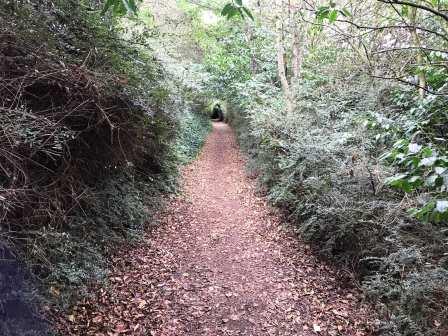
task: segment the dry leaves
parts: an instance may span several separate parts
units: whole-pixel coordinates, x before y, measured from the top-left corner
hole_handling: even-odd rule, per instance
[[[243,160],[235,148],[235,139],[226,124],[215,124],[214,131],[209,138],[199,159],[184,169],[184,194],[169,201],[169,208],[159,214],[160,225],[137,247],[123,247],[122,253],[111,257],[111,273],[107,286],[92,286],[93,297],[80,302],[68,315],[56,314],[57,324],[63,335],[109,336],[132,335],[174,336],[193,335],[203,336],[234,335],[305,335],[356,336],[369,335],[371,328],[370,310],[359,301],[360,294],[352,288],[339,286],[346,280],[332,268],[314,257],[309,246],[299,241],[291,231],[283,226],[279,218],[262,197],[255,196],[255,184],[245,176]]]

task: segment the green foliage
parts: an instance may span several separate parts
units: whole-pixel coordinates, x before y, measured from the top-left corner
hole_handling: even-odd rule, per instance
[[[244,19],[247,15],[251,20],[255,20],[251,12],[247,7],[243,6],[243,1],[241,0],[233,0],[233,2],[229,3],[226,4],[223,8],[220,14],[228,19],[230,19],[238,15]]]
[[[137,238],[139,233],[144,227],[146,222],[160,206],[160,194],[164,187],[165,179],[158,175],[153,177],[136,174],[132,168],[125,171],[118,171],[96,185],[90,197],[83,201],[82,208],[73,214],[68,226],[63,232],[50,231],[44,227],[41,238],[46,241],[36,240],[36,246],[42,249],[39,253],[44,253],[49,257],[48,261],[52,270],[45,279],[47,286],[59,289],[61,297],[57,298],[68,308],[73,299],[73,287],[80,291],[76,296],[88,294],[86,284],[93,280],[102,280],[107,274],[107,255],[112,251],[112,246]]]
[[[206,113],[185,113],[184,117],[180,121],[180,129],[175,148],[181,162],[187,163],[196,158],[200,151],[208,133],[211,131],[211,125],[209,117]]]
[[[4,110],[0,117],[0,147],[8,150],[0,152],[0,209],[2,220],[8,222],[0,236],[21,258],[40,281],[45,298],[67,308],[72,300],[87,293],[87,286],[91,281],[102,280],[107,273],[108,258],[115,247],[138,238],[149,223],[148,219],[160,208],[163,194],[177,191],[178,166],[197,154],[210,126],[203,113],[204,100],[201,80],[192,75],[188,80],[179,76],[181,72],[156,57],[148,42],[157,34],[153,26],[144,26],[141,22],[102,14],[96,2],[88,2],[92,7],[60,0],[54,1],[38,1],[18,7],[13,1],[0,4],[0,33],[8,39],[0,43],[0,56],[9,55],[7,67],[2,62],[1,99]],[[15,80],[22,75],[26,82]],[[201,73],[196,67],[194,73]]]
[[[336,47],[333,40],[309,49],[301,73],[300,84],[295,87],[297,107],[293,114],[286,113],[284,98],[278,78],[276,59],[272,52],[275,47],[275,34],[258,26],[251,30],[251,40],[244,39],[244,26],[230,25],[206,32],[214,47],[208,48],[205,56],[207,69],[211,72],[209,88],[229,104],[228,118],[237,132],[240,144],[247,153],[251,172],[259,178],[260,186],[272,203],[285,210],[303,238],[313,244],[321,254],[357,272],[362,282],[365,292],[377,305],[383,322],[382,333],[386,335],[431,335],[448,324],[443,307],[446,303],[446,263],[443,258],[446,248],[446,229],[442,226],[424,225],[408,214],[408,209],[418,204],[418,197],[403,200],[402,195],[384,184],[393,181],[394,165],[399,165],[401,174],[406,174],[406,178],[414,176],[414,172],[408,172],[409,167],[427,178],[436,173],[445,174],[438,167],[445,164],[440,158],[432,162],[425,160],[437,153],[437,157],[444,157],[442,135],[445,130],[442,98],[429,98],[422,102],[415,98],[415,91],[398,89],[364,76],[355,65],[346,63],[347,49]],[[416,180],[400,185],[406,189],[414,183],[419,192],[428,187]],[[392,145],[398,140],[397,133],[409,140],[396,150]],[[386,159],[379,159],[387,148],[398,151]],[[322,10],[322,20],[330,19],[330,10]],[[432,119],[435,129],[419,121]],[[402,113],[402,109],[412,109],[412,117]],[[439,192],[441,187],[439,178],[433,181]],[[414,154],[408,152],[417,148],[410,143],[422,146]],[[239,67],[226,68],[226,64],[241,64]],[[444,203],[439,203],[439,209],[445,211]]]
[[[404,139],[394,144],[392,151],[387,153],[383,158],[403,168],[405,172],[388,178],[384,181],[391,186],[402,190],[408,193],[418,190],[432,191],[438,197],[442,197],[446,195],[448,180],[447,169],[448,171],[448,160],[446,155],[441,155],[434,149],[430,147],[424,147],[416,143],[410,143]],[[448,220],[448,201],[439,199],[429,201],[420,209],[411,210],[417,218],[426,222],[431,221],[439,222]]]
[[[316,15],[315,13],[317,23],[322,24],[323,24],[327,19],[329,23],[334,23],[338,19],[339,15],[341,15],[345,17],[350,17],[351,15],[347,8],[338,9],[335,2],[330,2],[330,4],[325,6],[321,6],[317,8]]]
[[[110,10],[114,16],[123,16],[127,14],[131,14],[136,15],[138,11],[138,4],[144,0],[105,0],[104,8],[103,9],[102,14],[106,14]],[[255,20],[251,12],[248,7],[244,6],[242,0],[232,0],[232,2],[226,4],[221,11],[221,15],[225,17],[230,20],[232,18],[239,15],[243,20],[247,15],[251,20]]]
[[[111,10],[114,15],[122,16],[126,14],[137,14],[138,6],[137,8],[138,3],[142,2],[142,0],[106,0],[105,4],[104,5],[103,14]]]
[[[224,6],[220,14],[229,19],[205,26],[198,6],[185,6],[191,24],[193,37],[203,51],[203,66],[187,64],[149,48],[162,39],[155,27],[154,15],[149,11],[140,13],[141,22],[133,17],[140,2],[135,0],[108,0],[101,9],[96,1],[74,2],[48,0],[22,3],[11,1],[1,4],[4,32],[8,42],[0,42],[1,51],[10,54],[10,46],[26,45],[2,71],[6,75],[24,69],[29,72],[0,84],[2,106],[8,106],[0,119],[0,140],[17,156],[2,153],[0,192],[7,191],[1,215],[13,228],[7,237],[47,281],[47,287],[61,288],[63,298],[75,288],[82,288],[91,279],[104,277],[109,252],[114,245],[138,234],[152,214],[151,204],[158,208],[161,193],[176,191],[177,164],[187,162],[196,156],[210,127],[205,111],[206,95],[222,100],[227,107],[227,118],[236,129],[241,144],[249,158],[249,167],[259,178],[260,186],[272,203],[284,209],[300,234],[325,256],[358,273],[367,295],[375,302],[384,323],[383,335],[432,335],[447,329],[447,249],[447,133],[448,117],[446,53],[429,50],[444,47],[430,32],[445,30],[438,19],[422,15],[420,35],[429,49],[423,53],[423,63],[416,64],[412,49],[395,51],[394,58],[383,58],[371,52],[403,38],[403,30],[398,34],[384,27],[358,34],[343,25],[334,27],[339,21],[359,19],[361,24],[396,24],[395,14],[410,18],[409,6],[397,5],[379,18],[360,15],[366,9],[353,2],[347,6],[354,14],[334,2],[315,8],[316,31],[303,24],[303,65],[298,83],[290,86],[296,98],[294,113],[287,113],[277,70],[275,40],[279,32],[268,23],[253,25],[241,19],[254,17],[241,0],[234,0]],[[383,71],[413,82],[415,75],[425,73],[429,90],[438,94],[418,97],[415,89],[374,80],[365,75],[366,68],[374,74]],[[65,111],[73,111],[73,106],[67,105],[80,97],[89,97],[75,105],[79,119],[64,115]],[[46,78],[38,74],[57,72],[59,76]],[[285,60],[293,54],[285,42]],[[365,52],[368,66],[359,63]],[[332,34],[324,34],[329,22]],[[23,87],[34,89],[23,95]],[[20,96],[20,104],[9,106]],[[285,29],[285,41],[292,35]],[[433,1],[434,8],[445,3]]]
[[[302,237],[315,245],[321,254],[357,271],[365,280],[363,285],[370,298],[382,304],[382,318],[388,321],[384,327],[384,335],[432,335],[425,331],[433,328],[432,316],[437,316],[437,321],[446,326],[447,321],[443,314],[443,302],[437,298],[446,296],[446,290],[429,278],[423,282],[426,275],[420,272],[424,263],[431,263],[442,256],[446,242],[446,230],[429,226],[424,227],[407,216],[405,203],[401,203],[400,197],[389,190],[381,188],[381,183],[391,172],[370,156],[377,152],[374,136],[367,138],[360,122],[354,124],[353,120],[361,120],[364,112],[378,109],[375,100],[365,99],[377,95],[375,89],[369,89],[365,82],[361,81],[352,92],[328,92],[327,102],[322,105],[322,93],[328,86],[306,88],[302,86],[298,113],[294,116],[285,116],[281,111],[282,106],[272,95],[259,105],[252,103],[244,110],[239,109],[232,114],[240,137],[240,142],[250,156],[252,169],[257,175],[271,202],[288,211],[290,221],[296,224]],[[444,268],[440,263],[426,265],[431,271],[437,267]],[[441,282],[447,282],[446,271],[441,273]],[[417,301],[421,310],[412,309]],[[394,260],[393,266],[387,266],[390,260]],[[379,271],[382,275],[372,280]],[[251,91],[248,96],[256,96]],[[388,332],[395,329],[396,334]]]
[[[448,159],[446,149],[446,142],[442,135],[445,131],[446,109],[446,98],[442,96],[438,97],[431,96],[422,101],[413,102],[412,97],[405,92],[395,92],[392,101],[401,109],[410,112],[403,115],[395,122],[377,116],[373,122],[368,124],[372,128],[376,128],[377,139],[386,139],[390,142],[396,140],[391,146],[389,150],[384,153],[381,158],[391,165],[395,166],[400,170],[397,174],[385,180],[385,183],[406,193],[420,193],[419,206],[410,210],[411,214],[420,220],[426,222],[447,223],[448,215],[446,206],[448,179]]]

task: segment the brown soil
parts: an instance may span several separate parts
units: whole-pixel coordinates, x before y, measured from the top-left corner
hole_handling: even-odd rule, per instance
[[[335,270],[315,257],[308,246],[299,240],[266,203],[264,198],[256,194],[255,182],[247,177],[244,170],[244,160],[239,152],[231,129],[225,123],[214,123],[213,130],[197,160],[183,170],[184,193],[171,200],[169,207],[160,214],[160,225],[147,236],[142,245],[114,257],[114,269],[109,288],[98,288],[96,297],[80,303],[70,315],[59,321],[64,335],[152,335],[159,336],[282,335],[370,335],[371,324],[368,307],[360,301],[360,293],[347,285],[347,274],[343,277]]]

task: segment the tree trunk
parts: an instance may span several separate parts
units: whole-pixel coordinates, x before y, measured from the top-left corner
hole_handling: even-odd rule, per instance
[[[299,81],[303,60],[303,56],[304,42],[303,35],[299,26],[297,14],[300,9],[299,5],[297,5],[293,0],[292,4],[290,1],[290,26],[292,30],[292,39],[291,43],[292,57],[292,65],[291,90],[291,98],[295,103],[297,96]]]
[[[293,73],[292,76],[292,81],[298,81],[300,74],[302,62],[302,54],[300,48],[300,40],[299,35],[297,31],[294,32],[294,33],[292,45],[292,52],[293,56],[292,61],[292,69]]]
[[[425,90],[427,82],[426,79],[426,75],[422,68],[424,65],[424,59],[422,49],[418,49],[416,56],[416,62],[419,68],[418,71],[418,77],[419,95],[422,100],[425,95]],[[417,7],[410,7],[410,23],[412,27],[410,30],[413,42],[417,48],[421,48],[421,43],[419,35],[415,27],[417,23]]]
[[[287,112],[291,114],[295,112],[296,108],[296,94],[302,63],[303,54],[302,55],[300,30],[298,24],[297,12],[299,9],[294,0],[288,0],[287,5],[286,3],[287,9],[285,12],[285,2],[282,0],[280,4],[281,13],[277,23],[278,32],[277,39],[277,54],[278,72],[287,107]],[[289,74],[287,72],[287,59],[284,46],[285,44],[285,31],[283,23],[285,19],[288,24],[291,41],[291,49],[292,53],[291,62],[291,75],[288,81]]]
[[[286,75],[285,67],[284,48],[283,44],[282,31],[279,31],[277,38],[277,60],[278,74],[281,84],[284,96],[286,103],[288,113],[292,113],[294,110],[294,103],[293,98],[291,92],[291,88]]]

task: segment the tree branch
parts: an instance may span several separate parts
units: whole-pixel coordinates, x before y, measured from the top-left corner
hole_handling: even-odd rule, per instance
[[[418,50],[431,51],[443,53],[448,54],[448,51],[424,47],[410,46],[406,47],[399,47],[387,49],[380,50],[375,52],[372,52],[372,54],[378,54],[396,51],[407,50]]]
[[[370,74],[369,75],[370,77],[380,79],[387,80],[391,80],[399,82],[407,85],[412,86],[416,88],[421,89],[432,95],[444,96],[448,96],[448,93],[440,93],[432,91],[425,87],[422,87],[417,84],[410,82],[398,77],[388,77]]]
[[[415,28],[415,29],[430,33],[440,37],[447,41],[448,41],[448,37],[444,34],[437,32],[427,28],[416,26],[414,27],[410,25],[404,25],[396,26],[398,25],[380,26],[376,27],[372,26],[364,26],[348,20],[337,20],[337,22],[347,23],[352,25],[359,29],[376,30],[397,29],[406,29]]]
[[[376,0],[384,3],[394,5],[394,4],[405,5],[412,7],[413,7],[427,11],[433,14],[442,18],[446,21],[448,22],[448,14],[446,14],[431,7],[424,5],[407,1],[399,0]]]

